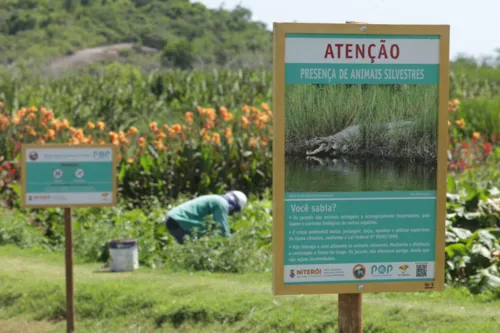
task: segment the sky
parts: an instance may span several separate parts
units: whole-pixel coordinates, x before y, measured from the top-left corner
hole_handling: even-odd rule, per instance
[[[194,0],[204,4],[210,8],[218,8],[233,9],[238,4],[251,10],[253,14],[252,19],[266,23],[270,31],[274,22],[329,23],[345,23],[345,21],[358,21],[376,24],[450,24],[450,58],[453,59],[459,54],[477,57],[493,55],[496,48],[500,48],[500,22],[498,18],[500,14],[500,0],[419,0],[415,1],[403,0],[309,0],[305,1],[291,0]]]

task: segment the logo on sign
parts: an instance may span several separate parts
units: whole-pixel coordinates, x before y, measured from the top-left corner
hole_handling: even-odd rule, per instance
[[[31,161],[35,161],[37,160],[39,156],[38,153],[33,151],[34,152],[30,152],[29,154],[29,158]]]
[[[372,265],[371,268],[371,275],[374,276],[388,276],[392,275],[393,270],[393,266],[391,265]]]
[[[293,269],[291,270],[290,271],[290,275],[289,273],[290,278],[294,279],[293,278],[295,277],[295,273]]]
[[[81,169],[77,169],[75,172],[75,176],[78,178],[82,178],[84,175],[84,171]]]
[[[408,273],[409,265],[405,264],[404,265],[400,265],[399,268],[399,272],[398,276],[410,276],[410,275],[409,271]]]
[[[365,276],[366,272],[366,269],[363,265],[359,264],[358,264],[353,267],[353,276],[357,279],[361,279]]]
[[[107,201],[111,200],[111,198],[110,193],[109,193],[105,192],[107,193],[102,193],[101,195],[102,201],[109,202]]]
[[[62,170],[58,169],[57,169],[53,171],[53,175],[56,179],[60,179],[63,175],[63,174]]]
[[[94,159],[101,159],[99,160],[105,159],[109,159],[110,155],[110,151],[94,151],[93,154]]]

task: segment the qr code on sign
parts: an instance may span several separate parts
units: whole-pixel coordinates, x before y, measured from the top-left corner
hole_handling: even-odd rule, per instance
[[[417,264],[416,267],[416,276],[419,277],[426,277],[427,275],[427,264]]]

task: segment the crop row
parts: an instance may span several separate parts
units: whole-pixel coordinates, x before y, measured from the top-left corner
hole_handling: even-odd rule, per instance
[[[133,124],[139,127],[146,127],[150,121],[174,121],[186,111],[194,111],[197,105],[214,108],[224,106],[230,109],[235,109],[245,105],[257,105],[263,102],[272,103],[272,75],[271,71],[233,70],[198,72],[175,70],[144,73],[134,66],[108,65],[108,67],[86,70],[77,75],[65,76],[57,78],[36,76],[30,72],[14,71],[0,73],[0,101],[4,102],[9,110],[17,110],[26,105],[42,105],[55,111],[57,116],[71,119],[75,126],[84,126],[88,119],[100,119],[113,129],[120,130]],[[500,126],[498,120],[492,122],[493,117],[500,115],[500,85],[494,79],[483,79],[481,75],[471,79],[461,72],[452,72],[450,76],[450,97],[462,100],[462,111],[466,120],[477,130],[498,133]],[[490,115],[486,117],[478,116],[478,113]]]

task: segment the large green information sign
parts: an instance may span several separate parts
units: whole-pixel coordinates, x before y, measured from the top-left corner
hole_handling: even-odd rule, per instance
[[[22,177],[23,201],[24,207],[66,207],[89,206],[111,206],[115,204],[116,198],[116,167],[115,150],[112,145],[98,145],[94,146],[88,145],[77,146],[61,145],[23,145],[22,156],[23,160]]]
[[[446,27],[433,27],[357,25],[276,24],[275,29],[275,83],[274,210],[274,289],[276,294],[376,291],[434,290],[443,288],[445,191],[446,127],[448,36]]]

